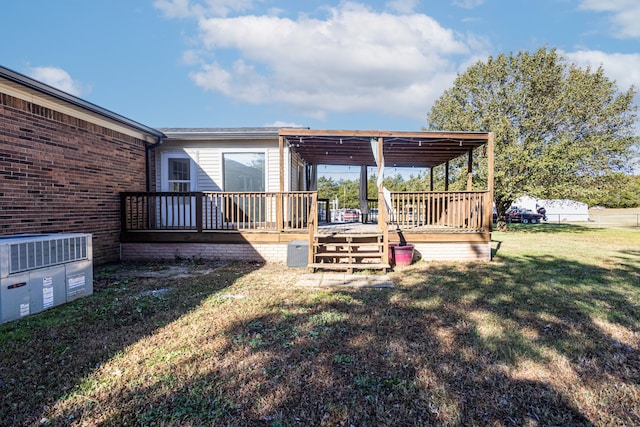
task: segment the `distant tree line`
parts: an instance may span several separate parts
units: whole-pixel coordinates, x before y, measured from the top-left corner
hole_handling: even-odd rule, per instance
[[[584,178],[584,185],[586,190],[574,200],[586,203],[590,206],[601,206],[609,208],[629,208],[640,207],[640,175],[628,175],[620,173],[595,178]],[[335,180],[329,177],[318,177],[318,197],[332,200],[338,197],[339,207],[355,209],[359,208],[359,180]],[[430,177],[428,172],[414,174],[405,179],[400,173],[384,179],[384,186],[392,192],[419,191],[430,191]],[[466,189],[466,173],[454,173],[457,171],[466,172],[466,159],[464,165],[451,164],[450,169],[450,176],[449,191],[461,191]],[[444,170],[437,167],[434,171],[434,191],[444,191]],[[373,175],[368,178],[368,199],[377,199],[377,176]]]

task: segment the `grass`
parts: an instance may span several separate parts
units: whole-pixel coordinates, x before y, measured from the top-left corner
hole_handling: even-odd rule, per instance
[[[602,209],[589,209],[589,219],[597,226],[601,226],[610,227],[614,226],[621,227],[640,227],[640,207],[638,208],[634,208],[614,209],[610,208]]]
[[[390,289],[307,289],[293,285],[304,271],[273,264],[198,265],[201,275],[145,278],[116,274],[123,266],[111,266],[96,274],[95,295],[0,327],[0,425],[116,425],[325,426],[522,425],[640,425],[640,230],[542,224],[534,227],[514,226],[507,232],[494,232],[494,262],[465,264],[420,262],[389,274],[396,286]]]

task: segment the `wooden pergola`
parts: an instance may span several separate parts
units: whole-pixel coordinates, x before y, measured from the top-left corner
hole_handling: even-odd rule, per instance
[[[416,167],[433,168],[465,155],[468,157],[468,190],[470,190],[474,150],[485,145],[488,162],[488,189],[493,195],[494,151],[494,133],[480,132],[413,132],[346,130],[315,130],[296,128],[286,128],[279,131],[280,154],[280,191],[284,191],[284,147],[286,142],[291,151],[296,153],[309,164],[321,164],[367,166],[378,166],[380,175],[381,167],[376,160],[384,158],[384,165],[396,167]],[[372,150],[371,139],[377,140],[377,157]]]

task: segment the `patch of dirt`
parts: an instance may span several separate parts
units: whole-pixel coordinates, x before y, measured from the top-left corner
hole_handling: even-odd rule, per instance
[[[156,262],[152,263],[146,262],[129,262],[106,265],[98,268],[96,272],[97,278],[125,279],[128,278],[145,278],[149,279],[158,278],[174,278],[174,279],[195,277],[212,273],[215,270],[228,264],[228,262],[218,261],[214,261],[203,263],[186,262],[172,262],[162,263]]]

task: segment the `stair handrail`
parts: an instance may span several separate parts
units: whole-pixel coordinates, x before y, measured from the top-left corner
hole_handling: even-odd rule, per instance
[[[384,198],[384,194],[381,187],[380,188],[378,194],[378,230],[382,232],[383,238],[383,247],[381,263],[384,264],[389,262],[389,228],[390,218],[389,211],[386,207],[387,205]]]
[[[310,211],[308,217],[308,232],[309,234],[308,265],[314,264],[315,260],[315,252],[314,239],[317,234],[318,230],[318,217],[317,219],[318,211],[317,207],[318,201],[318,192],[313,192],[311,196],[311,200]]]

